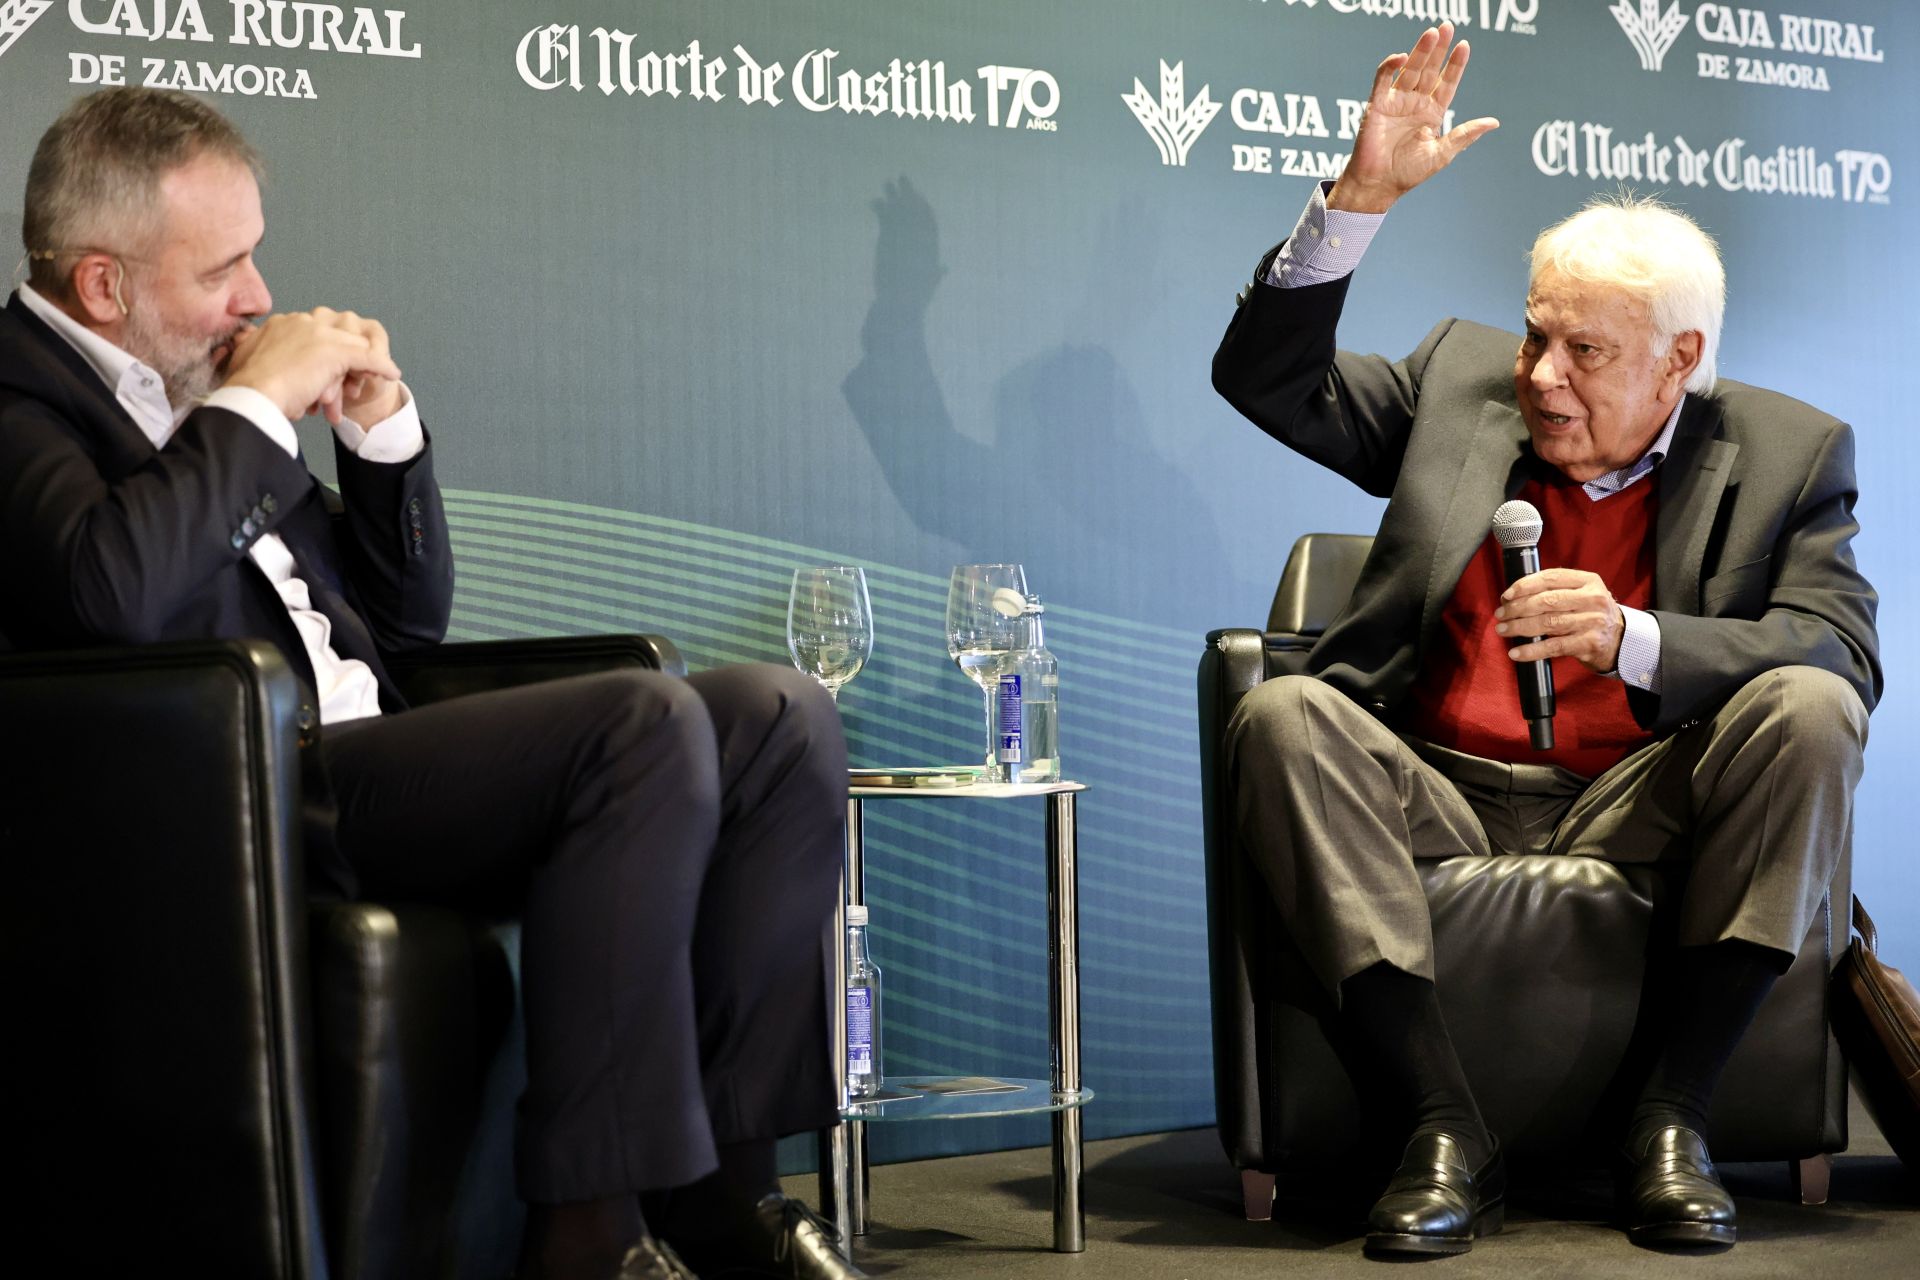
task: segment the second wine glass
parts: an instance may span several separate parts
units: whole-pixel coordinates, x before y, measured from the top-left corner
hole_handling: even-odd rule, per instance
[[[949,654],[963,672],[982,688],[985,714],[985,764],[988,778],[997,776],[992,720],[994,688],[999,668],[1014,645],[1027,590],[1024,568],[1018,564],[956,565],[951,574],[946,610],[946,630]]]
[[[789,651],[797,668],[820,682],[837,702],[838,689],[857,675],[871,655],[874,633],[872,612],[863,569],[854,565],[795,569],[790,595],[787,629]]]

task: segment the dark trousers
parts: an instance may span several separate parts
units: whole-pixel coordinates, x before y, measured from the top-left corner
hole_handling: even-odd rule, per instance
[[[817,684],[789,668],[739,665],[680,679],[645,671],[612,672],[492,692],[327,729],[322,747],[337,806],[337,843],[371,898],[457,905],[523,921],[521,986],[527,1028],[528,1086],[520,1105],[516,1166],[521,1194],[530,1203],[559,1203],[686,1184],[716,1168],[716,1144],[769,1138],[830,1124],[835,1114],[828,1036],[832,964],[830,918],[840,879],[847,754],[836,709]]]

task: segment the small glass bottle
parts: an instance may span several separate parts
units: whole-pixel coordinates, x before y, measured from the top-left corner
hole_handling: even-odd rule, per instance
[[[847,987],[846,994],[847,1051],[847,1093],[851,1101],[877,1098],[882,1084],[881,1055],[881,974],[870,958],[868,943],[869,909],[863,905],[849,905],[846,910]]]
[[[1061,779],[1057,715],[1058,663],[1045,646],[1042,619],[1044,608],[1037,596],[1029,596],[1023,612],[1017,642],[1001,665],[995,701],[996,760],[1006,782],[1049,783]]]

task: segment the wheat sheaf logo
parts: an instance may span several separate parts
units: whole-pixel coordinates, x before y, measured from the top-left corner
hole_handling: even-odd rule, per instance
[[[0,57],[4,55],[14,42],[48,10],[53,7],[54,0],[0,0]]]
[[[1144,85],[1136,78],[1133,91],[1121,97],[1157,145],[1164,165],[1185,166],[1192,145],[1222,107],[1210,98],[1210,87],[1204,84],[1191,102],[1186,101],[1184,90],[1184,63],[1176,63],[1171,68],[1162,60],[1160,64],[1160,97],[1157,101],[1150,97]]]
[[[1688,14],[1680,10],[1677,0],[1661,15],[1660,0],[1641,0],[1637,15],[1628,0],[1616,0],[1609,10],[1637,51],[1644,71],[1660,72],[1664,57],[1688,22]]]

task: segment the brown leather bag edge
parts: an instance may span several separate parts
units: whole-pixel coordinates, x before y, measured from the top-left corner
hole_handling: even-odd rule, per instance
[[[1879,957],[1877,929],[1857,896],[1852,903],[1855,938],[1832,975],[1829,991],[1830,1022],[1855,1075],[1864,1104],[1896,1153],[1909,1167],[1920,1168],[1920,991],[1898,970]]]

